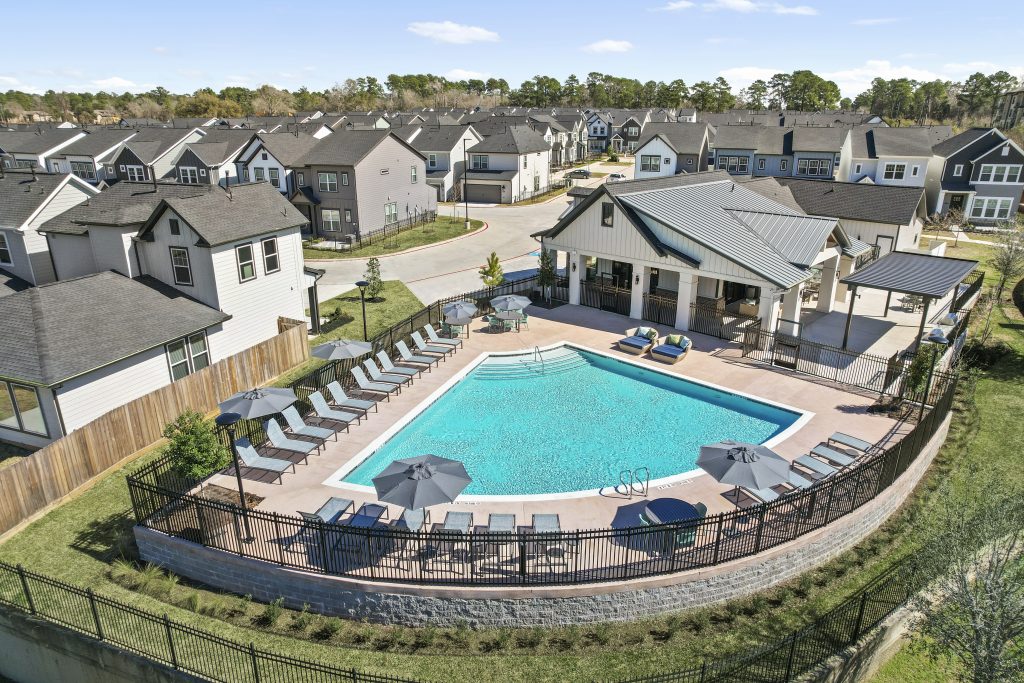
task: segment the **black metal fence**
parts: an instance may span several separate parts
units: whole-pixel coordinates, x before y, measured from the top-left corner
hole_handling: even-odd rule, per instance
[[[934,405],[903,439],[886,448],[879,447],[852,466],[775,501],[700,519],[660,525],[540,533],[526,526],[513,533],[413,531],[391,525],[365,528],[305,520],[301,517],[254,510],[244,512],[236,506],[206,499],[194,484],[170,476],[170,463],[163,458],[127,478],[136,523],[169,535],[242,556],[315,573],[356,577],[364,580],[431,585],[566,585],[635,579],[713,566],[754,555],[823,527],[860,508],[890,487],[921,453],[950,411],[955,382],[952,378],[942,384]]]
[[[675,327],[678,301],[675,296],[667,296],[648,293],[644,293],[642,303],[642,318],[647,321]]]
[[[627,316],[630,314],[631,302],[631,289],[615,286],[609,283],[580,280],[580,305],[591,307]]]
[[[316,249],[336,251],[341,251],[363,247],[396,237],[401,233],[436,220],[437,216],[436,210],[425,211],[415,210],[403,219],[397,220],[378,229],[364,232],[358,231],[349,235],[339,235],[335,236],[328,232],[322,232],[321,236],[329,238],[338,246],[333,248],[321,242],[310,242],[309,247]],[[345,247],[340,245],[346,242]]]
[[[741,341],[747,334],[750,327],[755,326],[760,330],[760,317],[744,315],[735,312],[729,311],[722,307],[698,303],[692,303],[690,307],[690,314],[689,331],[732,341]]]

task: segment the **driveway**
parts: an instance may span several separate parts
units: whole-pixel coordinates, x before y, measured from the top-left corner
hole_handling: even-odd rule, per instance
[[[403,254],[380,257],[382,278],[402,280],[424,303],[481,287],[478,271],[492,251],[499,255],[506,277],[518,278],[536,271],[540,243],[529,236],[533,233],[551,227],[568,205],[568,197],[560,196],[543,204],[517,206],[469,205],[469,218],[486,221],[488,228],[447,243],[425,247]],[[352,288],[362,277],[366,267],[366,259],[343,259],[328,261],[317,261],[311,265],[327,271],[319,283],[320,299],[324,301]],[[592,171],[624,173],[628,178],[633,176],[633,167],[606,165],[595,163],[590,166]],[[439,205],[438,214],[464,216],[464,205]],[[578,185],[594,187],[605,181],[605,177],[577,181]],[[559,171],[554,178],[563,176]]]

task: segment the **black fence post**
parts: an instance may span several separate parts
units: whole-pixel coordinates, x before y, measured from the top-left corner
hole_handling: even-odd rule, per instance
[[[706,678],[707,664],[706,658],[702,663],[700,671],[700,680],[699,678],[700,683],[704,683]]]
[[[104,634],[93,591],[91,588],[87,588],[86,593],[95,625],[96,633],[99,640],[104,640]]]
[[[173,639],[173,635],[169,618],[166,613],[161,617],[165,628],[165,632],[169,648],[170,662],[173,668],[177,670],[179,668],[176,650]]]
[[[254,683],[260,683],[260,675],[258,659],[255,646],[253,642],[250,642],[249,646],[249,650],[253,674],[254,679]]]
[[[860,635],[860,628],[861,630],[868,595],[866,591],[862,593],[857,615],[852,633],[850,639],[851,644],[856,642]]]
[[[18,564],[16,568],[22,587],[26,599],[26,603],[31,614],[35,615],[37,613],[34,604],[29,587],[25,571],[22,565]]]
[[[785,676],[783,680],[788,681],[791,679],[797,640],[797,634],[794,632],[791,636],[791,645],[788,656]]]

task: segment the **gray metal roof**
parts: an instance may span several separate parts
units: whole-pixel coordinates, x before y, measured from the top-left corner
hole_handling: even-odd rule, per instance
[[[5,334],[0,336],[0,376],[42,386],[51,386],[225,321],[231,317],[194,300],[179,291],[148,276],[133,280],[113,272],[105,272],[31,288],[0,298],[0,318],[7,322]]]
[[[795,265],[806,267],[813,265],[823,246],[836,228],[837,220],[832,218],[738,210],[726,210],[777,250],[788,260]]]
[[[975,270],[978,265],[977,261],[897,251],[887,254],[840,281],[848,285],[930,297],[937,299],[942,298],[956,287],[968,275]]]
[[[924,187],[905,187],[780,177],[776,181],[781,185],[787,187],[796,201],[804,211],[813,214],[834,216],[847,219],[896,225],[911,225],[925,194]]]

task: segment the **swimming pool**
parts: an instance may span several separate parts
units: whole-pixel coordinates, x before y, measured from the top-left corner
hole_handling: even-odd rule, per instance
[[[754,443],[766,443],[808,418],[810,414],[568,345],[542,351],[540,359],[531,354],[489,355],[431,398],[405,422],[395,426],[325,483],[372,487],[372,479],[395,459],[430,453],[463,461],[473,481],[463,494],[485,496],[531,496],[592,490],[616,485],[622,470],[647,466],[652,481],[693,472],[700,446],[727,438]]]

